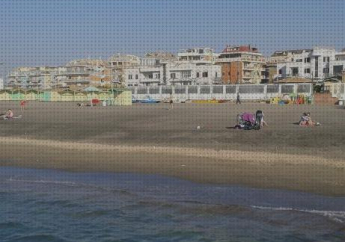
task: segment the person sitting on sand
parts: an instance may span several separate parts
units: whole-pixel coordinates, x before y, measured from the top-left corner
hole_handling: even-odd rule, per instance
[[[12,119],[14,116],[13,111],[11,109],[7,109],[9,110],[4,114],[1,114],[1,116],[0,114],[1,118],[6,119]]]
[[[310,114],[310,112],[308,112],[307,115],[308,118],[307,125],[312,126],[317,125],[319,124],[313,121],[312,120]]]
[[[307,126],[308,125],[308,121],[309,119],[307,113],[303,113],[299,122],[299,125],[302,126]]]
[[[306,113],[303,113],[303,114],[299,123],[300,126],[320,126],[321,124],[317,122],[315,122],[311,119],[310,112]]]

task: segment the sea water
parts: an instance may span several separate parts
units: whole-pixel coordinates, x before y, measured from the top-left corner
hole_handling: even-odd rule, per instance
[[[182,180],[155,175],[116,173],[75,173],[50,170],[41,170],[0,167],[0,241],[168,241],[275,241],[289,242],[306,241],[322,241],[345,242],[345,198],[320,196],[311,194],[278,190],[256,189],[245,187],[198,184]]]

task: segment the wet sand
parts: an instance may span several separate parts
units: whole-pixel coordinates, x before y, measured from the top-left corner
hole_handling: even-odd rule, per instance
[[[141,104],[128,107],[77,107],[76,103],[52,103],[30,102],[21,119],[0,121],[0,166],[9,166],[61,169],[69,171],[92,172],[132,172],[161,174],[203,183],[243,185],[252,187],[296,190],[336,196],[345,196],[345,152],[343,148],[345,144],[345,110],[334,106],[283,106],[263,104],[250,104],[236,105],[231,103],[219,104],[174,104],[174,110],[168,110],[170,104]],[[255,112],[258,108],[265,112],[265,119],[269,126],[259,131],[251,131],[235,130],[231,128],[235,123],[236,114],[246,111]],[[310,111],[314,120],[319,121],[323,126],[307,128],[296,125],[302,112]],[[0,110],[4,111],[8,108],[12,108],[17,116],[20,112],[19,102],[0,102]]]

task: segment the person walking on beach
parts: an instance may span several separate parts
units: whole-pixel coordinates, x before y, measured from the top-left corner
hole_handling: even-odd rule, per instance
[[[171,94],[170,98],[170,102],[169,100],[170,106],[170,110],[174,109],[173,108],[173,99]]]
[[[26,102],[27,101],[23,100],[20,102],[20,107],[22,112],[25,108]]]
[[[237,97],[236,104],[241,104],[240,95],[238,91],[237,93]]]

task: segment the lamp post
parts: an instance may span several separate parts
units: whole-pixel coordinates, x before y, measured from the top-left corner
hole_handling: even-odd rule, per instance
[[[3,66],[2,71],[2,78],[3,76],[2,80],[3,84],[2,82],[3,86],[4,87],[5,78],[4,77],[5,74],[4,63],[0,63],[1,66]]]

